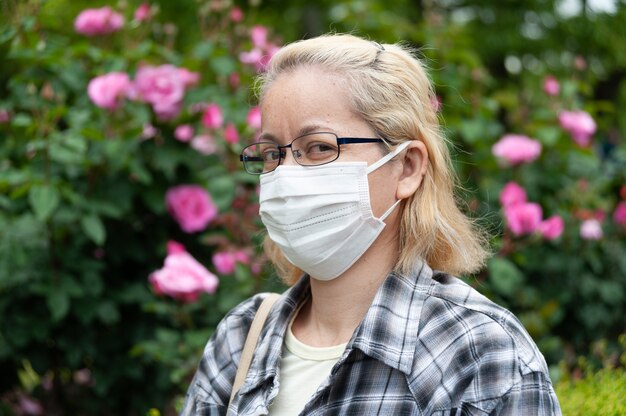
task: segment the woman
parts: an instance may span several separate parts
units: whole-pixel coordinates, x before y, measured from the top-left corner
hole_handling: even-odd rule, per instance
[[[423,66],[399,45],[382,45],[349,35],[330,35],[294,43],[276,53],[261,81],[262,134],[258,142],[245,149],[241,158],[248,172],[260,175],[260,216],[269,231],[265,249],[286,282],[292,285],[275,304],[261,333],[246,380],[229,406],[229,398],[248,328],[265,294],[246,300],[227,315],[209,341],[187,397],[182,414],[214,415],[219,414],[331,415],[546,415],[561,414],[543,356],[515,317],[451,275],[479,271],[487,255],[483,239],[454,203],[454,180],[446,144],[440,132],[431,87]]]

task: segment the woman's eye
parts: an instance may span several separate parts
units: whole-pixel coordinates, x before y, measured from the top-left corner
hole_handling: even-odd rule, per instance
[[[270,150],[265,150],[262,155],[263,156],[263,160],[268,161],[274,161],[279,160],[280,156],[280,151],[277,149],[272,149]]]
[[[319,155],[325,155],[332,154],[336,153],[336,148],[333,146],[326,143],[313,143],[308,146],[307,150],[307,154],[312,156]]]

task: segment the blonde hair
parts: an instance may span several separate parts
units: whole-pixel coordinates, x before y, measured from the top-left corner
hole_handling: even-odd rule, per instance
[[[325,35],[292,43],[280,49],[272,58],[266,72],[258,79],[261,101],[264,94],[279,76],[303,67],[316,67],[344,78],[353,108],[392,148],[408,140],[421,140],[427,147],[429,162],[424,181],[415,193],[403,203],[399,232],[399,257],[395,269],[398,273],[409,274],[417,259],[424,259],[432,268],[452,274],[463,274],[476,272],[481,269],[488,255],[485,236],[459,208],[454,195],[457,179],[452,166],[447,143],[442,133],[434,104],[436,97],[424,67],[409,48],[398,44],[380,44],[350,35]],[[267,236],[264,243],[266,253],[285,282],[292,285],[303,273],[286,259],[278,247]]]

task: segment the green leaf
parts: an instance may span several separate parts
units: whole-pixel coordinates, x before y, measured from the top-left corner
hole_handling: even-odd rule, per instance
[[[502,132],[502,127],[499,123],[482,118],[475,118],[462,121],[460,122],[459,130],[466,142],[473,144],[492,139],[499,136]]]
[[[110,301],[105,301],[100,304],[97,311],[98,316],[103,323],[110,325],[115,323],[119,321],[120,315],[117,307],[114,302]]]
[[[142,184],[146,185],[150,185],[152,182],[152,176],[147,168],[138,160],[134,159],[135,160],[131,161],[130,168],[131,177],[135,180]]]
[[[484,123],[479,119],[473,119],[471,120],[467,120],[462,122],[459,129],[462,135],[468,143],[474,143],[480,139],[484,138]]]
[[[27,391],[32,391],[35,387],[39,385],[41,381],[39,376],[33,368],[29,360],[22,360],[23,368],[18,370],[18,376],[21,385],[27,389]]]
[[[233,59],[229,57],[216,57],[210,61],[212,67],[216,73],[223,75],[227,75],[231,73],[236,71],[236,65]]]
[[[22,113],[18,113],[20,114],[17,114],[12,118],[11,123],[14,127],[28,127],[33,124],[32,123],[33,121],[30,115]]]
[[[47,220],[58,205],[60,201],[60,197],[57,189],[49,185],[37,185],[31,187],[29,193],[29,201],[37,219],[43,222]]]
[[[208,183],[208,188],[214,202],[221,212],[228,210],[232,204],[235,194],[236,184],[233,177],[229,175],[223,175],[210,180]]]
[[[198,43],[194,48],[192,54],[193,57],[199,60],[207,60],[211,55],[213,53],[214,47],[213,43],[205,41],[206,42]]]
[[[488,265],[489,275],[489,279],[498,294],[509,296],[513,295],[524,282],[524,277],[520,270],[510,261],[508,259],[500,257],[495,257],[490,260]]]
[[[563,130],[557,127],[544,127],[539,129],[535,132],[535,136],[540,140],[542,144],[548,147],[551,147],[555,145],[560,137],[563,133]]]
[[[80,164],[82,162],[87,150],[87,143],[82,137],[69,135],[68,136],[55,138],[55,141],[51,142],[49,150],[51,159],[62,164]]]
[[[64,292],[69,296],[74,297],[81,297],[84,293],[83,289],[80,284],[76,281],[72,275],[66,274],[68,275],[63,276],[60,282],[60,289]]]
[[[101,220],[98,216],[94,215],[84,216],[81,220],[81,224],[82,228],[85,233],[94,243],[98,245],[102,245],[106,238],[106,230]]]
[[[48,307],[52,315],[53,321],[58,321],[65,317],[69,310],[70,302],[69,297],[66,293],[62,291],[55,287],[49,294],[47,300]]]
[[[593,177],[597,175],[600,169],[600,160],[595,154],[582,150],[568,153],[567,164],[568,172],[571,176],[578,177]]]

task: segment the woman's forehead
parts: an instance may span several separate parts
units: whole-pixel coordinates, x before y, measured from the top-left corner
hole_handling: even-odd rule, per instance
[[[293,138],[312,130],[309,126],[317,126],[322,127],[333,132],[344,125],[363,121],[352,109],[350,98],[343,82],[339,80],[337,76],[320,71],[309,73],[303,70],[298,70],[279,76],[266,91],[260,105],[262,117],[262,132],[277,135],[287,134]]]

